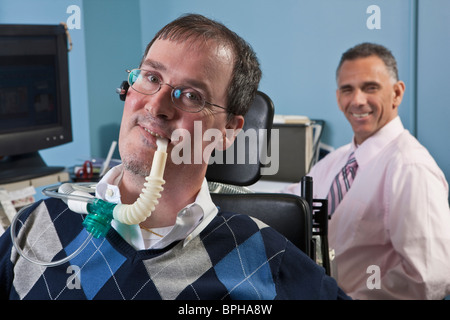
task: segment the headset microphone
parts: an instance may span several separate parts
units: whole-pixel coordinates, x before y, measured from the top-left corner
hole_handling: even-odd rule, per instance
[[[119,94],[120,100],[125,101],[128,89],[129,89],[129,83],[127,81],[123,81],[120,87],[116,89],[116,92]]]

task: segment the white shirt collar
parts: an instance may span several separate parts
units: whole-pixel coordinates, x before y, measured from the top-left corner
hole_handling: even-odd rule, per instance
[[[388,144],[396,138],[405,130],[399,116],[397,116],[381,128],[374,134],[366,140],[360,145],[357,146],[355,143],[355,139],[352,140],[350,151],[355,151],[355,157],[358,163],[358,166],[363,166],[367,163],[374,157],[378,155],[381,149],[382,149]]]
[[[175,224],[171,230],[162,238],[149,247],[152,249],[158,249],[163,248],[175,241],[184,240],[184,246],[202,231],[216,215],[218,210],[212,201],[206,179],[204,179],[200,190],[194,202],[188,205],[178,212]],[[108,173],[104,176],[98,184],[96,190],[96,197],[103,199],[110,202],[120,203],[120,194],[119,185],[123,175],[123,167],[120,165],[110,169]],[[115,230],[131,245],[137,250],[141,250],[145,249],[143,236],[139,225],[127,225],[113,220],[112,225]]]

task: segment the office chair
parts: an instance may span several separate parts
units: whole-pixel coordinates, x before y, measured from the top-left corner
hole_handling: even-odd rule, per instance
[[[312,199],[312,180],[309,176],[302,179],[302,196],[278,193],[255,193],[246,187],[258,181],[261,177],[261,170],[263,166],[265,154],[261,153],[260,148],[256,148],[248,142],[244,152],[257,153],[257,163],[236,164],[237,146],[233,144],[234,157],[230,163],[226,163],[226,155],[214,155],[223,157],[224,163],[213,163],[209,165],[206,174],[213,202],[218,206],[219,210],[246,214],[256,218],[270,226],[282,234],[316,262],[316,244],[312,236],[317,235],[321,237],[321,250],[328,253],[327,226],[327,211],[326,200],[320,200]],[[245,122],[242,134],[248,129],[259,130],[266,130],[269,134],[272,127],[274,108],[271,98],[259,91],[245,118]],[[321,263],[330,275],[329,257],[327,253],[323,258]],[[258,144],[265,143],[267,151],[270,140],[270,133],[265,140],[259,140]]]
[[[310,251],[311,226],[309,206],[304,199],[293,195],[279,194],[270,194],[254,193],[245,187],[258,181],[261,176],[261,168],[265,155],[258,146],[264,144],[269,146],[270,136],[274,113],[274,107],[270,98],[262,92],[258,92],[246,116],[243,129],[236,138],[235,143],[229,148],[233,148],[233,159],[227,159],[225,152],[215,152],[214,157],[220,159],[222,163],[215,162],[209,165],[206,174],[213,201],[221,210],[226,211],[247,214],[260,220],[281,233],[302,250],[309,255]],[[261,130],[266,130],[267,136],[256,135],[259,140],[257,145],[246,139],[244,149],[246,154],[245,163],[239,164],[237,160],[239,151],[237,140],[244,138],[247,130],[253,130],[257,132]],[[250,159],[257,160],[252,162]]]
[[[325,268],[326,274],[331,275],[331,265],[328,241],[328,199],[313,199],[313,179],[309,176],[304,176],[301,180],[301,197],[306,200],[310,207],[309,206],[312,216],[312,234],[313,238],[311,240],[312,244],[311,248],[310,257]],[[316,256],[318,252],[320,256]]]
[[[290,194],[254,193],[239,194],[223,193],[211,193],[212,200],[216,204],[220,211],[224,211],[245,214],[258,219],[271,227],[283,235],[306,254],[311,257],[311,241],[312,237],[311,218],[311,214],[308,203],[302,198],[298,196]]]
[[[268,146],[270,139],[270,134],[272,126],[274,114],[274,109],[273,102],[265,93],[258,91],[256,96],[252,104],[244,118],[245,120],[243,128],[240,133],[236,136],[235,142],[225,151],[219,151],[215,150],[212,156],[215,159],[220,159],[220,163],[216,161],[208,166],[206,176],[207,180],[213,182],[238,186],[248,186],[258,181],[261,177],[262,162],[264,164],[266,155],[260,146],[264,145]],[[239,153],[243,151],[238,149],[245,150],[245,163],[240,163]],[[257,138],[257,144],[252,144],[251,138]],[[245,142],[244,148],[238,142]]]

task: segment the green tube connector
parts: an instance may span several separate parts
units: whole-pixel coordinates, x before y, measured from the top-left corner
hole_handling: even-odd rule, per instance
[[[89,213],[83,221],[83,225],[89,233],[90,233],[96,238],[105,237],[111,226],[111,222],[113,218],[113,210],[116,204],[107,202],[100,199],[96,199],[91,203],[87,203],[87,210]]]

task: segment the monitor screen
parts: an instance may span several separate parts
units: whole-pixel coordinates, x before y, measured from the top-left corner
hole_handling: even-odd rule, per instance
[[[64,26],[60,25],[53,26],[45,25],[0,25],[0,184],[9,183],[46,175],[63,170],[61,167],[48,167],[39,155],[40,150],[71,142],[72,136],[68,73],[67,40]]]

